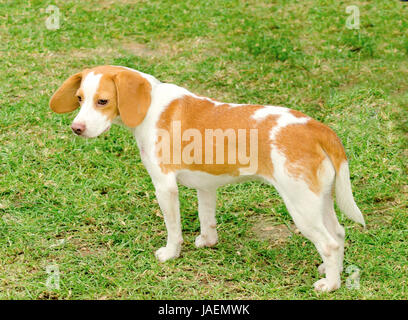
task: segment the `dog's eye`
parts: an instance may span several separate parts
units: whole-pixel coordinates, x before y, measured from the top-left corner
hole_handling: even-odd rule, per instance
[[[82,98],[83,97],[79,96],[77,97],[79,102],[83,101],[82,100]]]
[[[104,99],[100,99],[97,101],[98,105],[106,105],[108,102],[109,101]]]

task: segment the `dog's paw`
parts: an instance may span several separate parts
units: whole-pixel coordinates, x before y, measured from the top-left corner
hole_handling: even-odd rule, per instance
[[[339,288],[341,284],[336,282],[332,283],[326,278],[324,278],[319,280],[314,283],[314,288],[316,291],[325,292],[330,292],[335,290]]]
[[[163,247],[157,250],[155,253],[156,258],[161,262],[164,262],[170,259],[172,259],[177,258],[180,254],[180,248],[174,247],[173,246],[171,247],[165,246],[167,247]]]
[[[197,235],[195,242],[195,246],[198,248],[207,247],[211,247],[217,244],[218,240],[217,236],[211,238],[207,236],[199,235],[198,237]]]

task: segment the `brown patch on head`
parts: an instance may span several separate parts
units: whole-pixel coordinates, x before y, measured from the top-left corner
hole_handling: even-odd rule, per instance
[[[235,146],[236,156],[241,149],[242,154],[248,158],[250,157],[250,150],[253,146],[251,140],[251,128],[257,132],[257,165],[256,174],[264,176],[271,177],[273,172],[272,162],[270,157],[271,149],[271,143],[269,135],[270,130],[276,123],[277,116],[271,115],[262,120],[258,121],[251,117],[256,111],[265,107],[260,105],[252,105],[232,106],[228,104],[217,105],[208,99],[186,96],[173,101],[162,114],[158,123],[158,128],[168,132],[169,142],[169,158],[164,162],[165,155],[161,154],[163,141],[160,137],[157,144],[158,157],[161,161],[161,170],[167,172],[184,169],[204,172],[215,175],[225,174],[235,176],[240,175],[240,169],[248,168],[248,163],[242,163],[235,157],[235,163],[229,161],[228,149],[230,141],[226,133],[231,133],[231,147]],[[177,150],[179,144],[173,139],[177,134],[174,123],[180,123],[180,133],[181,138],[187,130],[194,130],[199,133],[202,153],[198,156],[198,160],[191,163],[186,163],[182,155],[188,145],[194,142],[193,138],[186,140],[181,139],[181,150]],[[212,152],[209,159],[206,150],[206,134],[207,130],[221,130],[225,135],[220,141],[214,137]],[[217,148],[223,143],[224,155],[222,163],[217,163]],[[239,130],[245,134],[240,142],[238,137],[240,134]],[[245,143],[246,147],[239,147],[239,143]]]
[[[295,124],[289,125],[281,129],[277,134],[275,144],[279,150],[286,156],[286,166],[290,174],[297,178],[302,178],[306,181],[313,192],[318,193],[322,187],[319,178],[319,170],[324,160],[329,157],[336,171],[339,171],[341,163],[346,160],[345,152],[340,140],[334,132],[330,128],[315,120],[311,119],[305,124]]]
[[[64,82],[57,90],[53,95],[50,100],[49,105],[52,110],[57,113],[65,113],[73,111],[79,107],[79,103],[75,94],[79,87],[83,78],[83,73],[79,72],[71,76],[66,80]]]
[[[97,110],[103,114],[111,121],[117,116],[119,115],[119,112],[117,104],[117,95],[115,83],[112,75],[108,74],[103,74],[100,80],[99,86],[95,94],[94,99],[94,104]],[[107,100],[106,105],[98,105],[98,100]]]
[[[53,111],[60,113],[72,111],[79,107],[78,96],[83,98],[83,91],[80,86],[82,79],[85,79],[88,74],[92,72],[96,75],[102,74],[97,91],[94,96],[94,106],[96,110],[102,113],[111,120],[120,115],[124,123],[130,127],[135,127],[141,123],[146,115],[151,101],[151,86],[148,80],[135,71],[130,70],[126,68],[117,66],[99,66],[91,69],[87,69],[68,78],[52,97],[50,101],[50,106]],[[102,100],[107,100],[106,104],[98,104]]]
[[[136,127],[144,120],[151,102],[151,86],[149,82],[137,72],[126,70],[122,70],[114,76],[114,80],[117,92],[117,99],[118,109],[122,120],[128,127]]]

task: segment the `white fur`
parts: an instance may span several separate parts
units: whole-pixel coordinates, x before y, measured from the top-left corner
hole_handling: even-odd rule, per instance
[[[348,217],[354,221],[359,223],[365,226],[364,219],[360,210],[355,203],[351,188],[349,169],[347,161],[346,161],[341,164],[338,176],[336,180],[336,185],[335,189],[336,193],[336,201],[341,211]]]
[[[307,117],[303,117],[299,118],[290,113],[290,109],[284,107],[274,106],[264,106],[266,107],[256,110],[252,116],[256,121],[264,120],[267,116],[271,115],[275,115],[279,116],[277,123],[274,127],[270,133],[271,140],[274,140],[278,132],[284,127],[294,124],[304,124],[311,118]]]
[[[216,244],[218,240],[218,236],[216,228],[216,220],[215,216],[216,212],[216,188],[209,189],[197,189],[198,203],[198,211],[201,229],[200,235],[196,237],[195,244],[197,248],[203,247],[207,247],[212,246]]]
[[[272,115],[280,115],[285,114],[289,112],[289,109],[285,107],[277,106],[264,106],[266,107],[256,110],[252,116],[255,120],[262,120],[266,118],[267,116]]]
[[[82,135],[82,136],[90,138],[95,137],[99,135],[109,128],[111,124],[108,118],[100,112],[96,110],[94,102],[94,96],[98,89],[100,81],[102,74],[98,74],[96,75],[91,71],[84,79],[81,84],[81,87],[84,93],[83,101],[79,112],[72,123],[80,123],[84,124],[86,128]]]

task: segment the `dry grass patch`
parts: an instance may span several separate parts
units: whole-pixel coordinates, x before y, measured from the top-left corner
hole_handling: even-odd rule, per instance
[[[251,230],[257,239],[270,242],[272,246],[280,246],[284,245],[291,236],[295,233],[299,233],[298,229],[292,224],[288,226],[283,224],[279,224],[279,223],[273,220],[260,216],[262,217],[257,217],[251,229]]]

